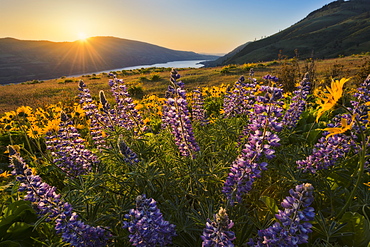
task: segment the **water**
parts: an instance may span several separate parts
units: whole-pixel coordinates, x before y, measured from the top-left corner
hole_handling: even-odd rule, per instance
[[[155,67],[175,68],[199,68],[204,66],[203,64],[199,64],[200,62],[204,62],[206,60],[186,60],[182,61],[175,61],[164,63],[159,63],[148,65],[142,65],[127,67],[119,68],[108,70],[96,72],[88,73],[89,74],[93,74],[108,73],[112,71],[132,70],[137,69]],[[75,77],[84,75],[85,74],[80,74],[78,75],[71,75],[67,77]]]
[[[187,60],[183,61],[175,61],[164,63],[160,63],[149,65],[143,65],[128,67],[112,70],[109,71],[126,70],[130,70],[143,68],[156,67],[175,68],[199,68],[204,66],[203,64],[199,64],[200,62],[204,62],[206,60]]]

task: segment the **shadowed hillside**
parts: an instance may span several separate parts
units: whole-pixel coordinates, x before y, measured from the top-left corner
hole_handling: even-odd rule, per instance
[[[295,49],[301,58],[315,57],[316,58],[334,58],[340,55],[348,55],[370,51],[370,0],[357,0],[345,1],[341,0],[330,3],[311,13],[305,18],[297,23],[286,29],[267,38],[250,43],[237,53],[232,56],[227,58],[223,57],[206,64],[212,66],[231,64],[239,64],[251,62],[266,61],[277,59],[279,53],[289,57],[295,56]]]
[[[37,79],[39,80],[71,75],[75,74],[90,73],[98,71],[107,70],[130,66],[159,63],[182,60],[190,60],[215,59],[215,56],[202,55],[192,52],[178,51],[142,42],[111,37],[93,37],[86,41],[64,42],[36,41],[27,41],[10,38],[6,38],[0,39],[0,84],[11,83]]]

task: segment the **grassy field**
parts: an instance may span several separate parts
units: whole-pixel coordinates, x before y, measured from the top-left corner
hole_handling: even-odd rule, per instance
[[[357,77],[355,81],[362,81],[370,70],[370,56],[362,55],[352,55],[354,56],[333,59],[321,60],[301,61],[294,59],[242,65],[230,65],[222,67],[190,69],[180,69],[179,71],[188,91],[200,86],[217,86],[222,84],[231,85],[242,75],[248,76],[250,68],[254,69],[255,73],[254,77],[259,78],[267,74],[275,75],[282,79],[282,83],[293,85],[301,80],[304,73],[309,71],[316,85],[323,82],[329,82],[331,77],[335,78],[344,77]],[[109,90],[108,80],[111,78],[105,73],[103,74],[93,74],[72,78],[60,78],[43,81],[26,82],[19,84],[6,85],[0,87],[0,115],[5,112],[15,110],[18,106],[27,105],[32,107],[43,106],[59,102],[69,102],[75,98],[77,91],[78,80],[84,80],[92,92],[92,95],[97,95],[100,90]],[[155,94],[162,97],[168,85],[169,73],[170,69],[164,68],[149,68],[124,71],[116,71],[117,78],[123,79],[128,87],[140,87],[145,95]],[[141,95],[131,95],[135,98],[140,98]]]

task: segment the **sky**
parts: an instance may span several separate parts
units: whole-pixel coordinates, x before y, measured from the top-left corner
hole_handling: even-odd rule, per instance
[[[101,36],[111,36],[150,43],[172,49],[210,54],[225,54],[242,44],[269,36],[294,24],[304,18],[311,12],[334,0],[260,0],[256,1],[248,0],[0,0],[0,38],[11,37],[24,40],[47,40],[56,42],[75,41],[86,37]]]

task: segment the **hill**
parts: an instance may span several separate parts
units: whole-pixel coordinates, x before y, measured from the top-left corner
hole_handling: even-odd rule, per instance
[[[347,1],[340,0],[328,4],[317,10],[312,12],[306,17],[297,23],[288,28],[268,37],[248,44],[243,49],[229,57],[222,57],[214,61],[207,63],[208,66],[216,66],[230,64],[238,64],[263,61],[269,61],[277,59],[279,54],[289,57],[294,57],[297,51],[300,58],[307,58],[311,57],[318,58],[334,58],[340,55],[345,55],[357,54],[370,51],[370,0],[355,0]]]
[[[123,67],[183,60],[212,60],[218,58],[214,56],[198,54],[193,52],[181,51],[169,49],[148,43],[112,37],[92,37],[86,41],[64,42],[36,41],[19,40],[12,38],[4,38],[0,39],[0,84],[20,82],[30,80],[40,80],[77,74],[89,73],[106,70],[115,69]]]

